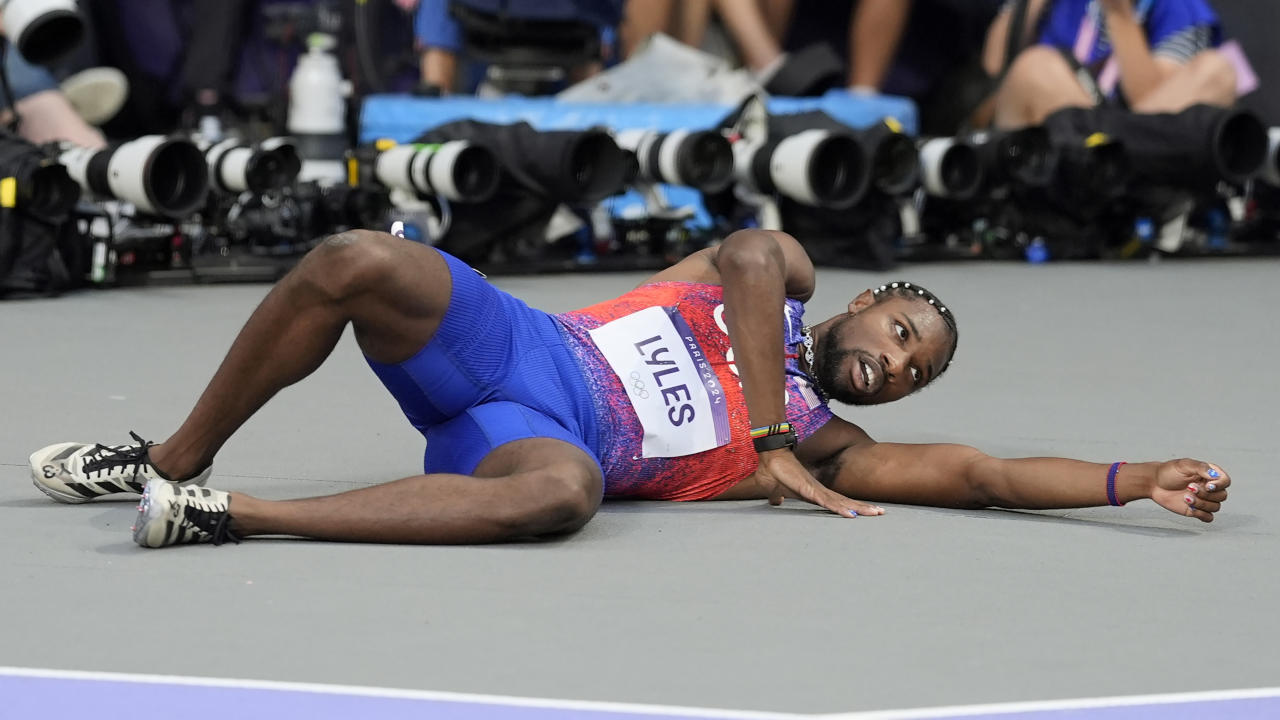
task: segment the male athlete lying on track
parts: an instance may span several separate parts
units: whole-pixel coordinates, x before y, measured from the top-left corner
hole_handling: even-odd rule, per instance
[[[1230,479],[1219,466],[1196,460],[1106,465],[1054,458],[997,459],[965,445],[879,443],[828,409],[827,400],[869,405],[901,399],[935,380],[948,367],[959,338],[951,309],[923,288],[900,282],[860,293],[839,316],[809,326],[801,315],[815,283],[814,267],[797,241],[783,233],[747,229],[686,258],[618,298],[559,316],[540,312],[492,286],[466,264],[433,248],[380,232],[356,231],[329,237],[272,289],[248,321],[187,420],[166,442],[116,446],[64,443],[38,450],[30,458],[35,485],[55,500],[77,503],[107,494],[143,493],[133,538],[148,547],[273,535],[385,543],[486,543],[568,532],[584,526],[605,496],[681,500],[798,497],[846,517],[883,514],[871,501],[955,507],[1060,508],[1117,504],[1148,497],[1171,511],[1209,522],[1225,500]],[[371,367],[427,440],[424,474],[325,497],[280,502],[203,488],[216,453],[234,432],[279,390],[311,374],[327,358],[349,323]]]

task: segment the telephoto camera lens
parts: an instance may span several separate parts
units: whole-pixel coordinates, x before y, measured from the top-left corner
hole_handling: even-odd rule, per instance
[[[733,153],[729,142],[720,132],[678,130],[666,134],[648,130],[627,130],[617,133],[616,139],[618,146],[635,154],[639,168],[639,175],[643,180],[686,186],[710,193],[723,191],[733,180]]]
[[[1266,161],[1261,171],[1261,179],[1273,186],[1280,187],[1280,127],[1272,127],[1268,132],[1269,139],[1267,157]]]
[[[61,165],[51,163],[38,166],[31,171],[27,183],[18,183],[17,206],[38,217],[49,218],[65,217],[78,201],[81,193],[80,188]]]
[[[619,148],[612,134],[602,128],[579,130],[538,130],[526,122],[499,124],[470,120],[457,120],[418,135],[417,142],[447,143],[451,141],[467,141],[491,150],[500,162],[499,193],[531,194],[549,201],[569,204],[592,203],[623,191],[636,170],[635,156]]]
[[[1224,114],[1219,121],[1211,125],[1212,140],[1211,153],[1222,178],[1232,182],[1242,183],[1262,170],[1271,156],[1267,151],[1269,138],[1267,128],[1257,116],[1247,111],[1237,111]]]
[[[919,160],[923,186],[929,194],[937,197],[963,200],[973,197],[982,184],[983,174],[978,152],[972,145],[965,141],[947,137],[924,140],[919,147]]]
[[[1132,166],[1124,144],[1101,134],[1097,134],[1077,143],[1059,145],[1059,158],[1057,178],[1060,189],[1069,196],[1091,201],[1103,201],[1116,199],[1124,195],[1132,175]]]
[[[2,0],[0,4],[0,21],[3,25],[4,33],[26,60],[34,64],[45,65],[58,61],[78,48],[85,36],[85,23],[78,10],[75,0]]]
[[[852,134],[820,129],[808,129],[780,139],[775,139],[759,145],[734,147],[737,176],[750,187],[766,193],[776,192],[805,205],[838,209],[850,208],[865,195],[871,180],[869,160]]]
[[[497,189],[501,174],[496,155],[485,146],[459,140],[433,144],[417,144],[395,145],[378,153],[374,161],[374,176],[385,186],[421,196],[437,195],[456,202],[477,203],[489,199]]]
[[[144,213],[170,217],[184,217],[203,204],[209,185],[209,173],[204,154],[191,140],[153,135],[141,137],[107,149],[100,150],[64,145],[59,160],[74,180],[87,192],[102,198],[130,202]]]
[[[537,145],[521,168],[553,197],[559,198],[566,202],[595,202],[623,190],[632,161],[605,130],[592,129],[584,131],[539,131],[535,140]],[[535,157],[558,158],[560,162],[545,166],[531,162]]]
[[[7,132],[0,131],[0,177],[12,178],[14,183],[13,205],[19,210],[41,219],[55,221],[66,217],[80,197],[81,189],[47,148],[37,146]]]
[[[1039,126],[1031,126],[1022,129],[1004,132],[1000,131],[983,131],[971,134],[966,140],[977,149],[987,186],[997,186],[1013,182],[1025,187],[1046,187],[1052,180],[1055,167],[1056,155],[1047,130]]]
[[[859,131],[857,136],[872,161],[872,174],[874,186],[887,195],[902,195],[912,191],[920,184],[920,172],[918,151],[912,139],[895,127],[896,123],[886,122],[877,123]]]
[[[1250,110],[1197,104],[1176,113],[1134,113],[1115,107],[1069,108],[1057,111],[1046,118],[1045,123],[1056,143],[1074,137],[1088,137],[1096,133],[1101,133],[1123,144],[1134,176],[1157,184],[1210,192],[1220,182],[1242,183],[1257,174],[1265,163],[1268,143],[1267,127]]]
[[[288,186],[297,178],[301,168],[301,163],[296,148],[288,138],[271,138],[255,146],[251,146],[236,139],[230,138],[209,147],[205,154],[212,186],[221,192],[238,193],[248,191],[259,193]]]

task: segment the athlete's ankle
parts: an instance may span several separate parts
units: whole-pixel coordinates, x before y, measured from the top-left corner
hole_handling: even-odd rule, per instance
[[[181,482],[197,475],[210,463],[202,463],[198,460],[194,461],[183,457],[182,453],[173,451],[168,445],[157,444],[151,446],[148,450],[148,457],[152,466],[161,477],[173,482]]]
[[[237,492],[229,492],[227,509],[228,517],[228,527],[232,534],[241,539],[254,535],[265,533],[260,522],[255,522],[256,514],[255,509],[260,502],[256,498]]]

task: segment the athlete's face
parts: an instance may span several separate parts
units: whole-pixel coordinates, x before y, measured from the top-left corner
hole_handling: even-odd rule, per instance
[[[814,372],[820,385],[831,398],[849,404],[863,405],[890,402],[904,397],[921,388],[936,377],[950,359],[951,333],[938,310],[925,301],[903,297],[892,297],[876,302],[871,292],[866,290],[850,303],[849,312],[832,319],[820,339],[815,344]]]

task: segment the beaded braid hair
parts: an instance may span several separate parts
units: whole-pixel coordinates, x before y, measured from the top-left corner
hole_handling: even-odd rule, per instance
[[[903,282],[899,281],[880,286],[873,290],[873,296],[877,302],[893,297],[917,298],[926,301],[938,311],[951,333],[950,359],[954,357],[958,343],[958,330],[954,314],[932,293],[922,286],[909,282]],[[938,377],[951,365],[951,359],[937,372]]]

